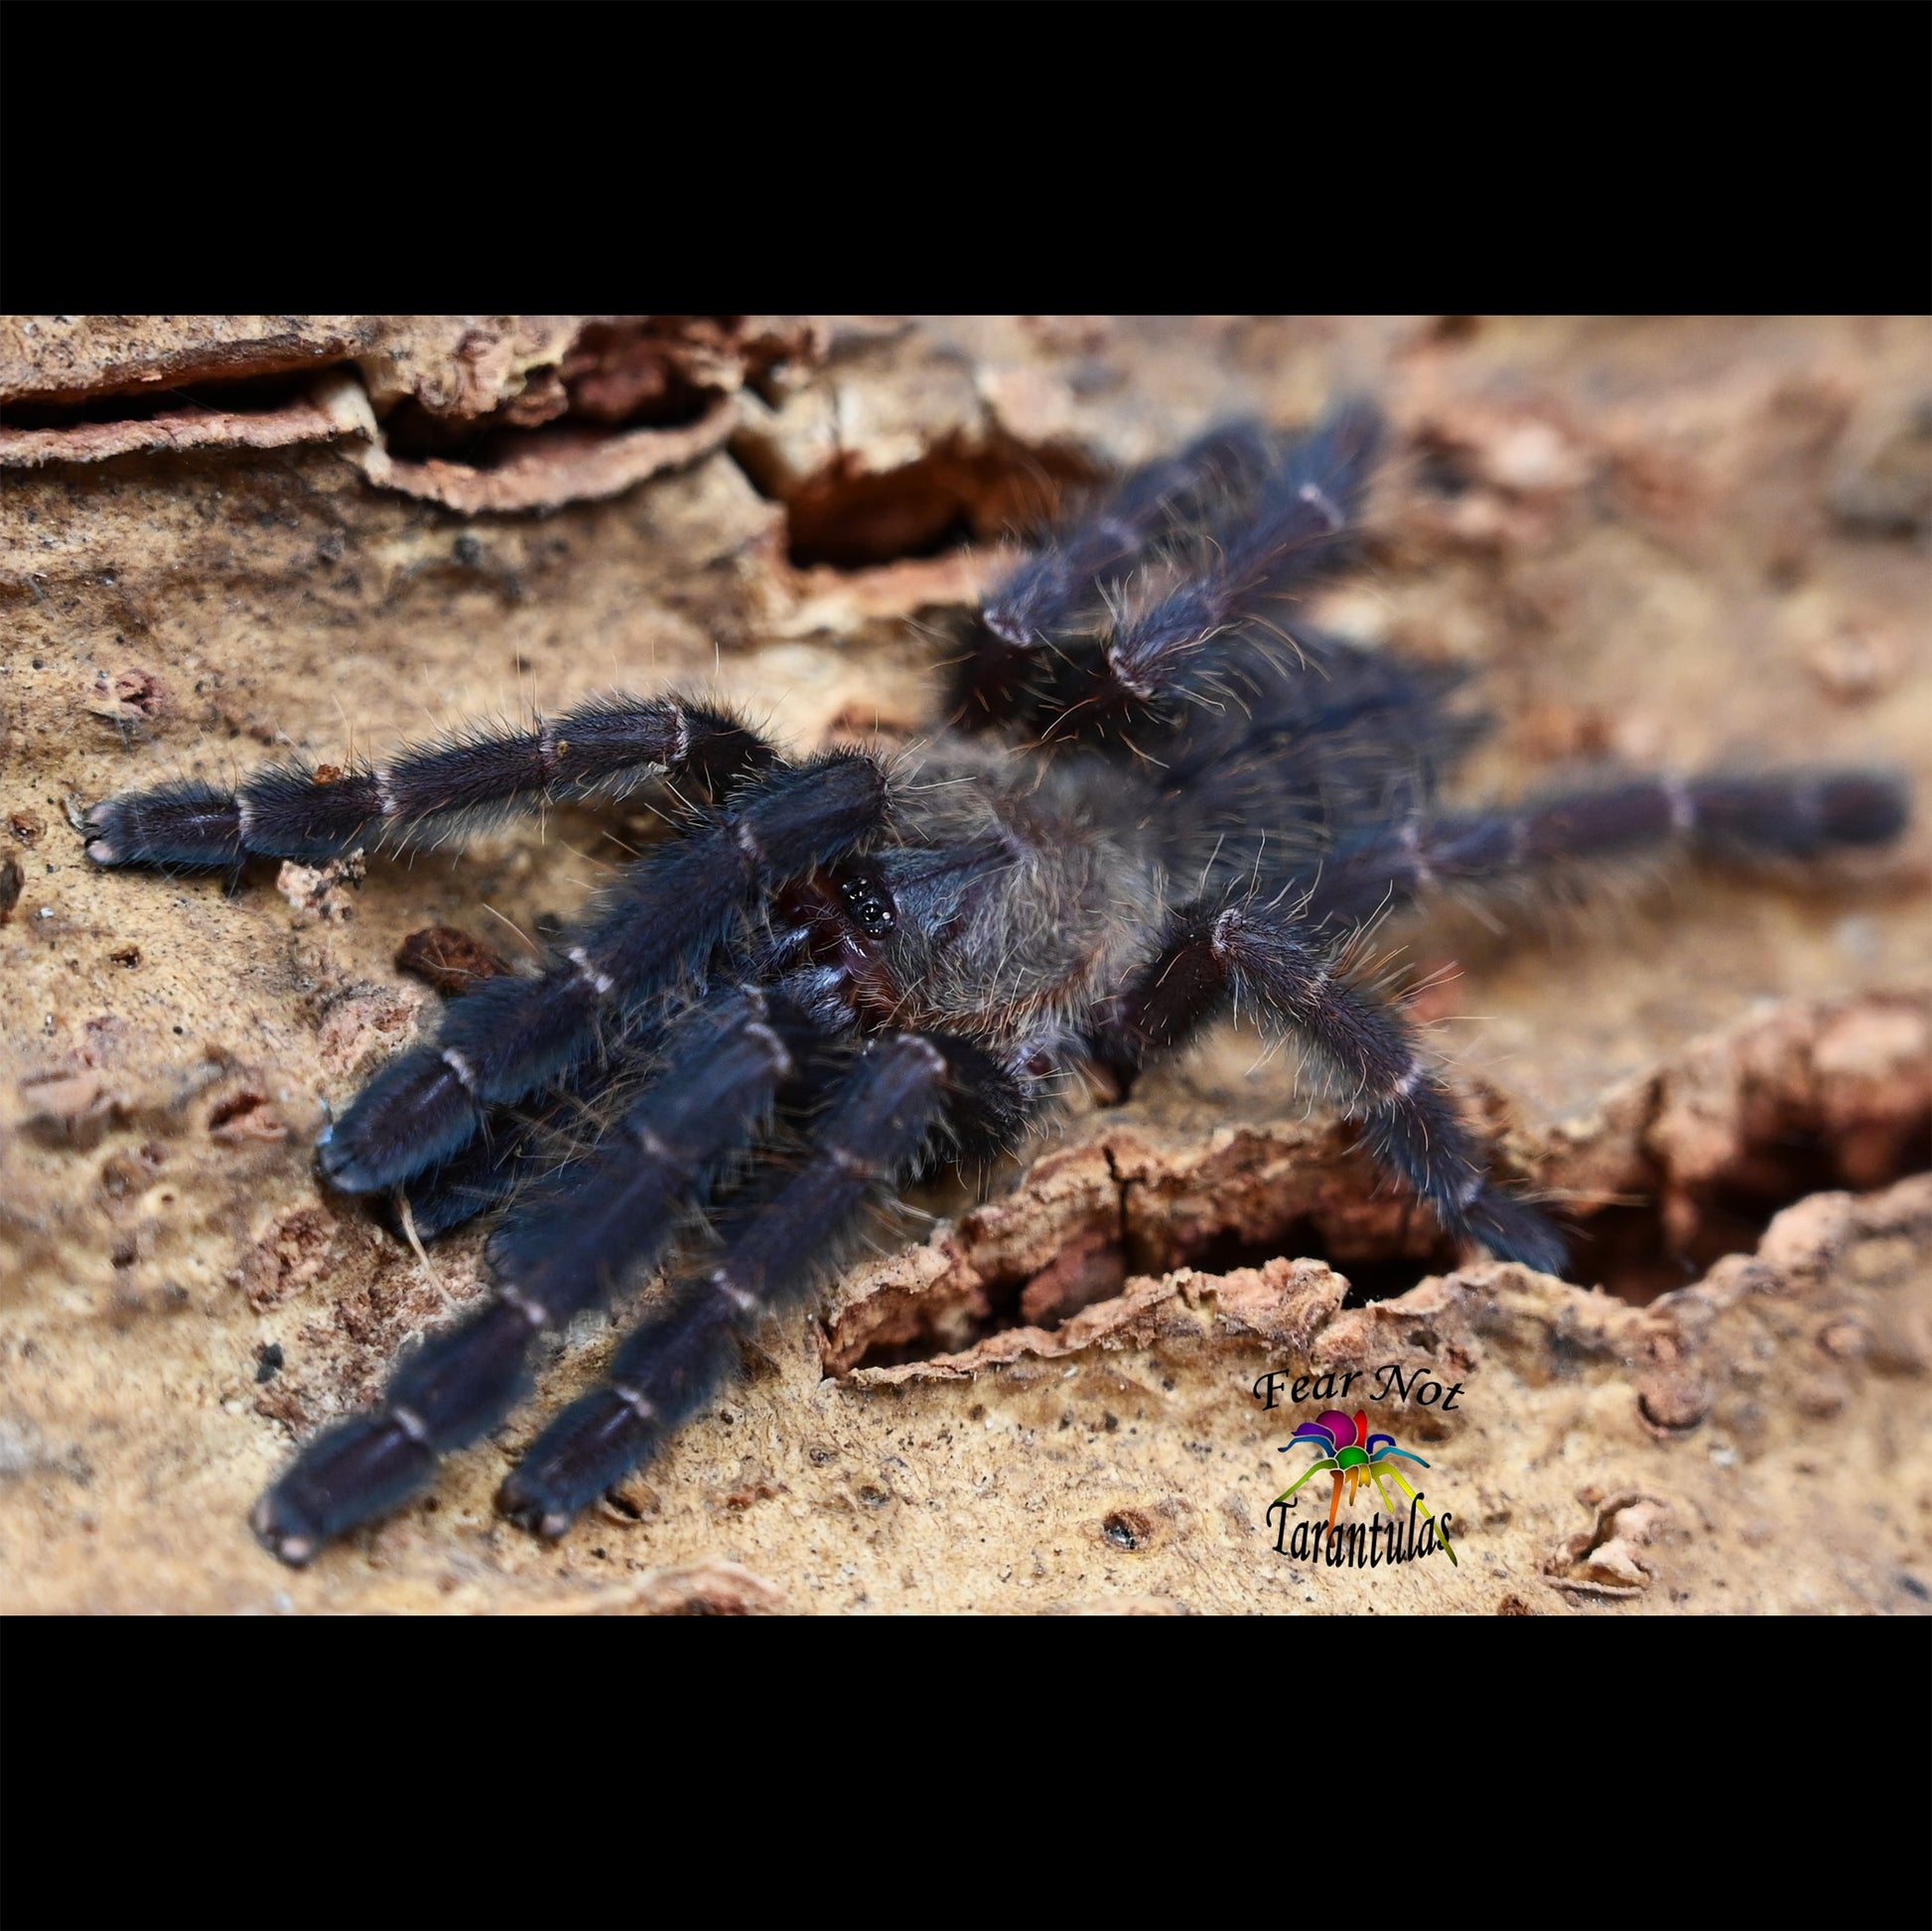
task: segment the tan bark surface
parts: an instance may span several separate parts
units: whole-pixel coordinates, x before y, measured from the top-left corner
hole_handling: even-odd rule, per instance
[[[1509,1167],[1552,1194],[1580,1231],[1572,1285],[1453,1259],[1296,1092],[1293,1066],[1228,1032],[1113,1108],[1083,1102],[984,1203],[935,1190],[807,1315],[769,1325],[754,1376],[555,1547],[500,1524],[489,1497],[535,1421],[594,1375],[615,1329],[586,1319],[541,1370],[541,1405],[449,1465],[435,1495],[291,1574],[253,1544],[245,1512],[299,1438],[368,1395],[403,1337],[483,1290],[474,1231],[415,1256],[313,1177],[312,1138],[365,1072],[436,1017],[424,974],[464,968],[462,940],[403,943],[440,926],[514,962],[544,918],[569,912],[652,820],[565,811],[466,852],[318,870],[258,865],[243,884],[91,870],[71,818],[99,796],[193,772],[225,778],[288,750],[333,762],[474,718],[561,708],[599,687],[708,686],[747,706],[790,746],[916,727],[930,712],[934,634],[996,566],[1002,535],[1071,483],[1160,451],[1238,408],[1294,422],[1349,385],[1376,393],[1399,430],[1367,572],[1327,599],[1326,620],[1358,637],[1476,664],[1499,730],[1466,776],[1467,796],[1509,794],[1588,768],[1881,760],[1932,791],[1927,534],[1932,521],[1932,329],[1923,320],[1199,322],[356,317],[0,321],[0,1598],[10,1609],[1446,1609],[1610,1613],[1793,1609],[1924,1612],[1932,1585],[1932,838],[1924,811],[1897,851],[1812,877],[1654,871],[1384,930],[1421,976],[1438,1042]],[[1350,1409],[1385,1364],[1460,1397],[1368,1403],[1373,1420],[1432,1462],[1416,1483],[1454,1518],[1457,1555],[1364,1573],[1278,1555],[1268,1506],[1307,1457],[1276,1450],[1324,1401],[1263,1410],[1257,1376],[1357,1373]],[[1318,1477],[1290,1521],[1327,1516]]]

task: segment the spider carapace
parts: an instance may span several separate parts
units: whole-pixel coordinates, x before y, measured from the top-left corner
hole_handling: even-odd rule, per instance
[[[1323,634],[1301,616],[1308,595],[1350,565],[1383,427],[1372,407],[1351,401],[1300,436],[1238,422],[1127,478],[1080,519],[1051,532],[986,600],[952,675],[946,718],[917,747],[886,759],[853,749],[787,762],[742,719],[691,698],[607,696],[522,731],[463,736],[343,771],[284,762],[228,791],[194,780],[106,799],[88,817],[95,864],[238,868],[251,853],[311,861],[437,840],[554,801],[615,796],[666,775],[694,803],[678,833],[630,865],[530,975],[495,979],[449,1007],[436,1036],[385,1064],[324,1135],[317,1159],[332,1187],[404,1202],[424,1237],[507,1201],[486,1251],[494,1292],[404,1355],[375,1406],[315,1437],[257,1505],[254,1527],[291,1564],[426,1487],[441,1456],[478,1440],[527,1394],[533,1342],[650,1269],[704,1204],[725,1231],[618,1348],[600,1385],[557,1417],[502,1484],[500,1507],[546,1537],[649,1456],[734,1370],[743,1338],[776,1303],[809,1287],[875,1197],[931,1162],[1013,1149],[1084,1062],[1119,1082],[1234,1008],[1297,1039],[1381,1165],[1462,1242],[1552,1272],[1565,1260],[1554,1224],[1496,1180],[1412,1025],[1358,965],[1364,923],[1397,903],[1676,840],[1709,853],[1803,859],[1894,838],[1908,811],[1899,781],[1864,769],[1635,778],[1504,809],[1442,811],[1439,787],[1481,727],[1451,702],[1461,674]],[[550,1122],[590,1101],[611,1125],[564,1164],[531,1157]]]

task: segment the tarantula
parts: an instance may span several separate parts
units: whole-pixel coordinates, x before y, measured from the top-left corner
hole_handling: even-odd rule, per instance
[[[499,1507],[548,1538],[658,1448],[733,1370],[743,1337],[778,1301],[807,1287],[871,1199],[935,1161],[1011,1150],[1084,1062],[1126,1084],[1144,1061],[1240,1006],[1299,1040],[1361,1126],[1367,1150],[1460,1241],[1554,1272],[1565,1246],[1546,1215],[1496,1182],[1414,1028],[1359,967],[1363,926],[1391,904],[1676,839],[1710,851],[1802,858],[1892,839],[1907,816],[1903,786],[1872,770],[1642,778],[1500,810],[1439,811],[1439,786],[1481,728],[1449,702],[1462,674],[1324,635],[1302,620],[1297,602],[1352,562],[1382,427],[1372,407],[1350,401],[1296,438],[1237,422],[1127,478],[1084,516],[1049,535],[985,601],[953,677],[946,724],[891,759],[849,748],[790,763],[741,718],[685,697],[605,696],[526,730],[468,734],[347,770],[283,762],[227,790],[194,779],[107,799],[88,814],[87,851],[96,865],[236,868],[252,853],[309,861],[442,840],[554,801],[613,798],[666,776],[688,802],[679,835],[639,857],[559,940],[540,972],[488,982],[449,1008],[436,1036],[384,1065],[322,1136],[317,1161],[334,1188],[403,1201],[416,1231],[431,1236],[508,1197],[486,1251],[494,1294],[402,1356],[376,1405],[314,1438],[256,1506],[257,1535],[291,1565],[426,1486],[439,1458],[492,1430],[527,1391],[533,1342],[651,1267],[691,1209],[715,1202],[726,1234],[617,1349],[602,1383],[552,1422],[502,1485]],[[591,1150],[560,1166],[533,1157],[546,1126],[590,1096],[617,1120]]]

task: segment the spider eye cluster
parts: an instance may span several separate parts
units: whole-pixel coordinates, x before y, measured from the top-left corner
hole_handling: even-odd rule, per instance
[[[872,876],[860,876],[845,881],[839,888],[847,914],[869,938],[881,938],[894,929],[897,921],[897,906],[891,894],[882,881]]]

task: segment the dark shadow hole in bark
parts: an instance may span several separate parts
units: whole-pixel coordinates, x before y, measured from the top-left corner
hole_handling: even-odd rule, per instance
[[[716,359],[734,355],[733,317],[654,317],[638,323],[588,323],[556,364],[525,370],[522,391],[485,416],[453,416],[405,399],[382,423],[384,446],[399,461],[443,460],[485,473],[529,452],[533,435],[579,447],[637,428],[681,428],[701,420],[721,394]],[[271,415],[309,398],[319,377],[333,368],[355,374],[354,363],[340,361],[106,393],[67,402],[17,401],[0,406],[0,424],[10,428],[63,430],[120,422],[137,422],[196,409],[234,415]],[[758,388],[770,366],[755,355],[742,361],[745,380]]]
[[[1277,1258],[1308,1259],[1323,1262],[1347,1278],[1350,1287],[1343,1306],[1353,1308],[1402,1295],[1427,1278],[1452,1270],[1458,1261],[1455,1246],[1441,1236],[1423,1253],[1364,1253],[1356,1242],[1335,1243],[1326,1238],[1311,1219],[1293,1224],[1282,1236],[1259,1242],[1224,1235],[1189,1254],[1187,1263],[1201,1273],[1221,1274],[1240,1268],[1258,1268]]]
[[[1070,491],[1097,480],[1097,471],[1074,451],[1049,446],[1036,449],[1006,437],[971,446],[957,437],[943,441],[914,462],[882,474],[863,471],[850,459],[839,458],[800,483],[776,475],[756,438],[740,438],[732,448],[755,487],[786,509],[788,554],[794,566],[854,569],[934,556],[963,545],[1022,539],[1051,520]]]
[[[1115,1297],[1132,1276],[1157,1276],[1182,1264],[1206,1275],[1260,1267],[1277,1258],[1322,1260],[1350,1281],[1345,1308],[1392,1299],[1458,1264],[1455,1246],[1444,1236],[1431,1241],[1419,1220],[1392,1218],[1365,1169],[1365,1206],[1373,1195],[1374,1213],[1350,1226],[1345,1211],[1295,1218],[1259,1238],[1252,1232],[1254,1199],[1245,1189],[1228,1203],[1228,1214],[1244,1224],[1214,1230],[1199,1198],[1187,1202],[1189,1225],[1211,1229],[1156,1256],[1093,1230],[1074,1239],[1043,1271],[1011,1277],[980,1268],[982,1312],[970,1313],[942,1293],[932,1296],[931,1318],[920,1332],[877,1340],[839,1370],[909,1365],[963,1351],[1016,1325],[1054,1330],[1082,1310]],[[1750,1144],[1733,1168],[1667,1217],[1660,1187],[1587,1214],[1561,1214],[1573,1248],[1566,1279],[1581,1287],[1598,1286],[1638,1307],[1693,1283],[1725,1255],[1754,1253],[1775,1215],[1819,1190],[1871,1191],[1932,1169],[1932,1114],[1861,1123],[1831,1134],[1798,1120]],[[1689,1216],[1689,1238],[1672,1239],[1669,1227]]]
[[[729,318],[660,317],[637,323],[588,323],[558,364],[528,370],[523,393],[483,417],[457,419],[428,409],[414,399],[403,402],[383,423],[384,441],[391,455],[404,462],[443,460],[487,473],[530,451],[533,435],[582,444],[639,428],[684,428],[701,420],[723,393],[694,354],[724,349]]]
[[[1820,1190],[1871,1191],[1932,1169],[1932,1114],[1898,1121],[1862,1123],[1834,1136],[1802,1121],[1747,1145],[1740,1160],[1709,1186],[1688,1190],[1676,1211],[1667,1215],[1659,1186],[1638,1200],[1614,1204],[1569,1221],[1573,1262],[1567,1277],[1582,1285],[1600,1285],[1631,1305],[1645,1305],[1664,1294],[1691,1285],[1725,1255],[1754,1253],[1777,1213]]]
[[[1179,1261],[1136,1251],[1133,1245],[1091,1234],[1069,1244],[1046,1268],[1034,1275],[983,1273],[980,1290],[986,1310],[974,1318],[949,1302],[926,1331],[908,1338],[875,1341],[850,1368],[901,1366],[968,1349],[1005,1330],[1025,1326],[1053,1332],[1080,1311],[1118,1296],[1131,1276],[1158,1276],[1175,1266],[1189,1266],[1206,1275],[1260,1267],[1278,1258],[1321,1260],[1349,1278],[1348,1307],[1398,1296],[1429,1276],[1448,1272],[1457,1262],[1453,1244],[1440,1237],[1420,1249],[1413,1228],[1399,1253],[1366,1253],[1359,1237],[1328,1238],[1311,1217],[1290,1221],[1280,1233],[1259,1240],[1229,1228],[1184,1246]]]
[[[0,425],[17,429],[65,430],[120,422],[139,422],[196,409],[231,415],[269,416],[309,398],[319,377],[334,368],[352,371],[352,363],[308,363],[298,369],[170,385],[144,386],[137,391],[105,393],[73,402],[11,401],[0,406]]]

